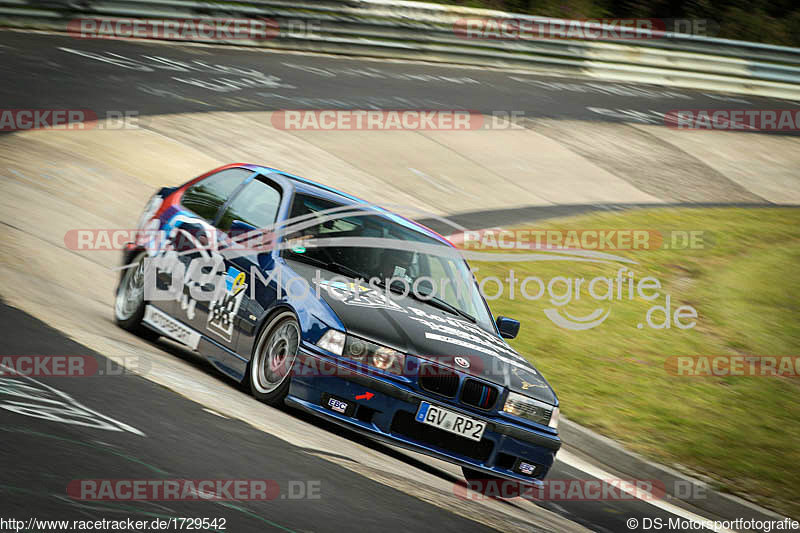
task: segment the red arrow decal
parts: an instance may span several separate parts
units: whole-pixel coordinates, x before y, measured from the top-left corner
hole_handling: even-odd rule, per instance
[[[355,396],[355,400],[360,400],[364,399],[369,400],[374,396],[374,393],[369,392],[363,393],[365,394]]]

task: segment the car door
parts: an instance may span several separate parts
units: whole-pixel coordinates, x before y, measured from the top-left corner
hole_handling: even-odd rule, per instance
[[[216,231],[213,226],[222,208],[236,190],[243,186],[246,180],[254,174],[252,170],[237,167],[226,169],[211,175],[189,187],[184,193],[180,202],[180,210],[167,221],[165,229],[169,235],[166,255],[171,255],[170,260],[163,263],[168,269],[174,260],[180,265],[178,272],[189,272],[192,261],[210,253],[212,241],[216,241]],[[180,289],[173,289],[171,272],[159,270],[157,276],[160,285],[165,284],[178,294],[165,301],[158,301],[158,307],[198,330],[197,315],[208,307],[209,301],[192,297],[193,281],[180,275],[175,281],[181,283]]]
[[[225,290],[210,303],[202,332],[232,351],[236,351],[239,333],[243,329],[247,335],[251,333],[263,309],[257,299],[251,298],[251,283],[264,283],[252,279],[253,268],[259,271],[270,270],[273,266],[270,237],[281,205],[282,195],[280,186],[266,176],[259,174],[248,181],[231,199],[224,207],[215,225],[217,229],[219,248],[223,257]],[[264,290],[271,291],[266,300],[274,300],[273,288],[258,286],[259,294],[264,298]]]

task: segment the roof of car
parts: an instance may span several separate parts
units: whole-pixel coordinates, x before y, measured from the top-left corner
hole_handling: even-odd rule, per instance
[[[277,173],[289,179],[293,184],[297,192],[314,195],[326,199],[347,205],[352,204],[370,205],[379,211],[381,215],[392,221],[417,231],[448,245],[453,246],[447,239],[424,225],[357,197],[344,192],[308,179],[285,172],[281,170],[269,167],[256,165],[245,165],[253,170],[265,173]]]

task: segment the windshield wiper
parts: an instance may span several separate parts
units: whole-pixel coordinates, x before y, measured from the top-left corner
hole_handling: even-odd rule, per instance
[[[351,277],[355,279],[362,279],[369,282],[370,276],[357,270],[350,267],[341,263],[335,261],[323,262],[325,263],[324,267],[332,271],[337,272],[346,276]]]
[[[346,265],[333,261],[328,261],[310,256],[291,251],[291,259],[316,265],[331,271],[356,279],[360,278],[365,280],[369,280],[369,276],[361,272]]]
[[[430,299],[423,299],[418,295],[414,295],[412,290],[412,297],[418,300],[429,304],[451,313],[459,315],[473,323],[477,323],[476,318],[469,314],[439,298],[433,297]]]
[[[450,304],[445,301],[435,297],[428,298],[424,298],[421,296],[428,296],[418,294],[411,290],[407,293],[402,283],[398,281],[397,284],[393,283],[389,286],[389,290],[395,293],[411,297],[416,300],[438,308],[452,314],[458,315],[474,323],[477,323],[476,318],[469,314]],[[384,288],[387,287],[383,281],[379,281],[378,285]]]

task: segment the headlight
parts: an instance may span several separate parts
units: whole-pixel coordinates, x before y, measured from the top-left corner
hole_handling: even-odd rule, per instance
[[[558,425],[558,420],[560,415],[559,408],[514,392],[510,392],[504,406],[503,411],[509,414],[519,417],[527,419],[540,424],[547,425],[555,429]]]
[[[342,355],[358,362],[372,366],[384,371],[390,372],[398,375],[402,374],[405,362],[405,358],[404,354],[390,348],[383,346],[355,337],[348,335],[347,337]]]
[[[405,364],[405,357],[403,353],[359,338],[347,335],[339,331],[330,328],[317,343],[319,347],[340,356],[344,356],[357,362],[375,367],[381,370],[401,375]]]
[[[337,355],[341,355],[345,344],[346,335],[340,331],[329,329],[317,343],[317,346]]]

